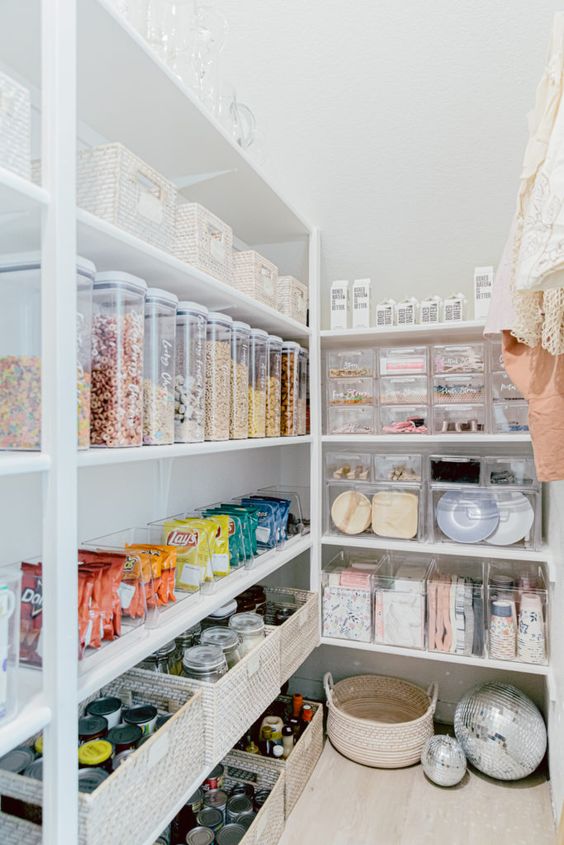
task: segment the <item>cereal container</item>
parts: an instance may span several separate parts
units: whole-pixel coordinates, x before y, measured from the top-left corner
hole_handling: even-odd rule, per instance
[[[143,411],[144,305],[147,286],[143,280],[127,273],[110,271],[97,274],[94,281],[93,304],[91,424],[91,445],[113,447],[141,446],[143,441]]]
[[[206,380],[205,403],[205,440],[210,441],[228,440],[230,428],[231,365],[231,350],[232,318],[218,312],[210,312],[208,316],[206,340]]]
[[[307,427],[307,397],[308,375],[308,351],[300,346],[298,363],[299,367],[299,382],[298,391],[297,414],[297,429],[296,434],[305,436]]]
[[[300,345],[292,341],[283,343],[282,348],[281,373],[281,436],[295,436],[297,432],[297,410],[299,386],[299,357]]]
[[[143,443],[149,445],[159,445],[172,444],[174,440],[174,404],[175,348],[177,296],[157,288],[152,288],[147,291],[145,303],[143,409]]]
[[[281,378],[282,356],[282,340],[279,336],[270,335],[267,341],[268,369],[266,415],[266,437],[280,437],[281,398]]]
[[[268,335],[266,331],[259,329],[252,329],[250,336],[249,367],[249,380],[248,384],[249,396],[249,425],[248,429],[249,437],[266,437],[266,397],[267,375],[267,341]]]
[[[176,349],[174,433],[175,442],[184,443],[203,442],[205,430],[205,379],[207,308],[194,302],[182,301],[178,305],[176,322]]]
[[[231,390],[230,425],[230,439],[244,439],[248,438],[249,418],[249,351],[251,328],[247,323],[236,321],[232,325],[231,347],[232,351]]]

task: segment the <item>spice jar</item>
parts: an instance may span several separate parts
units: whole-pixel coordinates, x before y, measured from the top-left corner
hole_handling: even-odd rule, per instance
[[[231,354],[231,339],[232,317],[216,312],[210,312],[208,316],[206,340],[206,380],[205,403],[205,440],[210,441],[219,441],[229,439],[230,418]]]
[[[175,641],[171,641],[152,654],[147,656],[139,665],[139,668],[164,674],[175,675],[181,674],[180,658]]]
[[[241,643],[240,649],[242,657],[246,655],[254,648],[261,643],[265,636],[265,623],[263,618],[258,614],[253,612],[236,614],[229,620],[229,627],[236,631],[239,636]]]
[[[116,754],[131,749],[136,748],[138,744],[143,739],[143,731],[138,725],[122,724],[110,730],[107,737],[108,741],[112,743]]]
[[[282,340],[279,336],[270,335],[267,339],[267,387],[266,410],[266,437],[280,437],[281,393],[282,342]]]
[[[296,435],[306,435],[307,421],[306,422],[307,413],[308,372],[308,353],[304,348],[300,347],[299,351],[298,366],[299,374],[297,412],[297,418]]]
[[[228,669],[231,669],[241,659],[239,638],[236,632],[226,627],[213,627],[207,629],[202,633],[201,640],[201,645],[215,645],[221,648],[227,661]]]
[[[176,323],[175,411],[175,443],[204,442],[205,418],[205,379],[207,308],[196,303],[183,301],[178,304]]]
[[[267,375],[267,332],[260,329],[252,329],[250,337],[249,364],[249,379],[248,383],[249,395],[249,423],[248,432],[250,438],[266,436],[266,397]]]
[[[230,439],[244,439],[248,438],[249,412],[249,396],[248,392],[249,378],[249,344],[251,329],[247,323],[236,321],[232,323],[232,337],[231,341],[232,353],[231,395],[230,416]]]
[[[175,295],[157,288],[150,288],[147,292],[145,303],[144,338],[143,433],[143,442],[147,445],[157,445],[172,444],[174,440],[174,386],[175,364],[176,311],[178,299]]]
[[[184,676],[196,680],[210,682],[214,682],[220,679],[228,670],[227,662],[224,654],[221,648],[215,645],[202,645],[188,649],[184,656],[183,663]]]
[[[299,353],[300,345],[292,341],[283,343],[282,348],[281,373],[281,436],[295,436],[297,432],[297,407],[299,387]]]
[[[93,300],[91,427],[91,445],[112,447],[141,446],[143,438],[142,416],[143,412],[143,349],[145,281],[129,274],[118,272],[97,273],[94,281]]]

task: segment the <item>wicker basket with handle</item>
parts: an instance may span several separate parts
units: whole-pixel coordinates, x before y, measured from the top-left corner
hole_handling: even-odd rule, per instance
[[[402,768],[419,762],[424,744],[433,734],[433,720],[438,694],[438,685],[434,682],[427,691],[402,679],[376,675],[364,675],[347,678],[334,685],[331,673],[324,675],[324,685],[327,698],[328,716],[327,730],[330,741],[339,752],[355,762],[378,768]]]
[[[297,670],[320,642],[319,618],[320,614],[319,594],[307,591],[290,588],[280,588],[266,586],[265,590],[267,601],[266,624],[273,624],[276,605],[286,605],[299,608],[280,626],[281,646],[281,667],[280,686],[286,682]]]
[[[284,794],[285,778],[283,770],[277,765],[275,761],[249,754],[241,755],[233,751],[222,761],[225,768],[225,785],[230,788],[236,782],[247,782],[251,784],[257,789],[271,789],[270,795],[260,810],[248,831],[241,841],[239,845],[276,845],[283,834],[285,818],[284,811]]]
[[[233,284],[235,288],[258,301],[275,309],[277,305],[278,269],[274,264],[254,250],[233,251]]]
[[[38,825],[32,823],[0,812],[0,842],[4,845],[41,845],[42,839],[42,828]]]
[[[4,72],[0,71],[0,165],[26,179],[30,179],[31,173],[31,113],[30,94],[29,90]]]
[[[174,255],[181,260],[223,282],[232,284],[233,242],[232,228],[203,206],[197,203],[184,203],[178,205],[176,212],[176,229]]]
[[[284,315],[294,319],[305,325],[307,321],[308,297],[308,286],[304,283],[292,276],[278,276],[277,301],[277,309]]]

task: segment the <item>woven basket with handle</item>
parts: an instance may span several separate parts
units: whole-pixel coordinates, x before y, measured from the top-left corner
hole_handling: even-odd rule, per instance
[[[351,677],[334,684],[331,672],[324,675],[324,685],[327,698],[328,716],[327,730],[330,741],[339,752],[355,762],[378,768],[402,768],[419,762],[424,744],[433,733],[433,720],[438,694],[438,685],[434,682],[427,691],[402,679],[376,675],[364,675]]]

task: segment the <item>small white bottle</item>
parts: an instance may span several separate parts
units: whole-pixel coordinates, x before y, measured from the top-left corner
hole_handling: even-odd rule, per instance
[[[348,321],[350,305],[349,302],[349,284],[347,280],[337,280],[332,283],[331,288],[330,310],[331,318],[331,329],[341,330],[348,328]]]
[[[487,318],[492,296],[494,280],[494,266],[484,266],[474,268],[474,320],[484,320]]]
[[[381,328],[395,325],[395,310],[396,302],[392,299],[388,299],[381,302],[376,305],[376,327]]]
[[[455,293],[443,300],[443,322],[462,322],[465,318],[466,297],[461,293]]]
[[[371,302],[371,280],[367,278],[355,280],[352,287],[352,328],[370,328]]]

